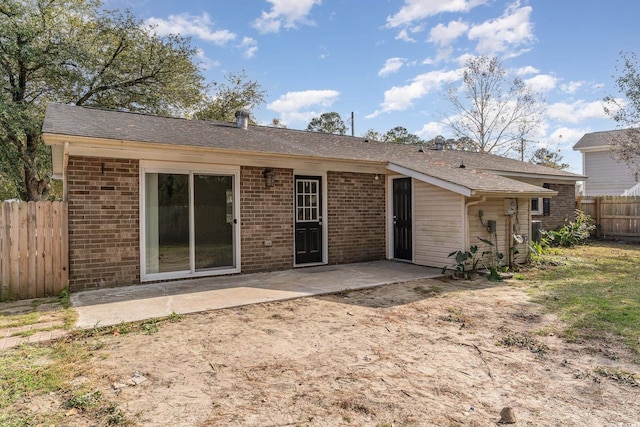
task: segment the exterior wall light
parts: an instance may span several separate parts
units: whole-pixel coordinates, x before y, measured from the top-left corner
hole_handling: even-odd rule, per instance
[[[272,168],[268,168],[263,171],[263,175],[265,179],[265,186],[268,187],[274,187],[275,185],[275,172]]]

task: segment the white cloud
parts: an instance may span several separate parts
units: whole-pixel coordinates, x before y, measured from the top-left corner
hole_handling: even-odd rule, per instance
[[[444,135],[447,131],[447,127],[444,123],[440,122],[430,122],[426,124],[414,134],[426,140],[429,140],[433,138],[438,135]]]
[[[469,40],[479,40],[475,50],[480,54],[496,54],[505,52],[509,53],[513,56],[523,52],[508,52],[513,48],[525,45],[534,40],[533,28],[530,17],[533,8],[529,6],[519,7],[518,1],[508,7],[502,16],[498,18],[486,21],[480,25],[475,25],[469,30],[468,34]]]
[[[383,101],[379,109],[365,118],[373,118],[385,112],[405,110],[413,105],[413,101],[423,97],[432,90],[438,88],[444,82],[451,82],[462,78],[458,70],[449,71],[439,70],[426,73],[416,76],[409,85],[401,86],[395,86],[385,92]]]
[[[262,33],[267,33],[278,32],[283,25],[286,28],[296,28],[298,24],[313,25],[313,21],[309,20],[308,16],[312,7],[321,4],[321,0],[267,0],[271,5],[271,10],[268,12],[263,11],[261,16],[252,23],[253,27]]]
[[[548,143],[557,146],[571,147],[586,133],[591,132],[586,129],[576,128],[560,127],[552,132],[547,139]]]
[[[439,24],[434,27],[430,30],[430,36],[428,41],[435,43],[440,46],[448,46],[459,37],[465,33],[469,29],[469,25],[465,22],[459,20],[450,22],[447,25]]]
[[[415,21],[419,21],[432,16],[445,12],[467,12],[476,6],[484,4],[488,0],[405,0],[404,4],[400,10],[393,16],[388,16],[386,27],[391,28],[396,28],[402,26],[408,25]]]
[[[536,76],[525,80],[524,81],[528,87],[537,92],[546,92],[556,87],[558,79],[553,76],[545,74],[540,74]]]
[[[396,40],[400,40],[408,42],[416,42],[416,40],[412,38],[409,34],[408,30],[404,29],[400,31],[399,31],[395,38]]]
[[[549,119],[560,122],[571,123],[577,123],[591,119],[604,119],[609,118],[604,111],[604,102],[602,101],[585,102],[584,100],[578,100],[572,103],[567,103],[559,102],[548,105],[546,111],[546,115]]]
[[[160,35],[177,34],[184,36],[190,36],[222,46],[237,38],[237,35],[225,29],[214,29],[214,24],[211,20],[209,15],[205,12],[201,16],[191,15],[186,13],[175,15],[171,15],[166,19],[152,17],[144,21],[146,25],[152,27],[155,32]]]
[[[337,99],[341,92],[333,90],[305,90],[307,91],[289,92],[280,96],[277,100],[268,104],[267,108],[280,114],[283,124],[289,124],[293,122],[308,122],[312,118],[322,114],[314,111],[303,111],[313,107],[330,107]]]
[[[563,84],[559,87],[563,92],[572,94],[574,93],[583,86],[585,82],[581,81],[570,81],[569,83]]]
[[[397,57],[393,57],[386,60],[384,67],[378,72],[378,76],[385,76],[396,72],[404,65],[405,59]]]
[[[244,56],[247,58],[251,58],[254,56],[258,49],[256,40],[250,37],[244,37],[240,45],[240,47],[244,49]]]
[[[526,67],[522,67],[515,70],[516,75],[522,76],[523,75],[535,74],[539,73],[539,70],[532,66],[524,66]]]

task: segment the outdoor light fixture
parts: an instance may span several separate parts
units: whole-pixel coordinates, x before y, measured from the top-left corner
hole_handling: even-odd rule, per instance
[[[269,168],[268,168],[263,171],[263,175],[265,179],[265,183],[266,187],[274,187],[275,185],[275,173],[273,169]]]
[[[379,176],[380,175],[376,174],[375,173],[374,180],[378,181],[379,180]]]

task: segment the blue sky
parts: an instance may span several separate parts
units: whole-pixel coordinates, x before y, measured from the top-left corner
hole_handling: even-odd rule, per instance
[[[616,124],[603,113],[602,98],[609,94],[617,96],[614,79],[621,51],[631,52],[638,47],[640,3],[634,0],[528,0],[512,1],[490,0],[189,0],[105,0],[105,7],[131,10],[137,17],[154,26],[159,34],[178,33],[192,38],[192,45],[199,49],[198,60],[208,81],[222,81],[225,74],[245,70],[248,77],[259,82],[267,92],[267,101],[254,115],[254,121],[268,125],[276,117],[289,128],[304,129],[312,118],[326,112],[337,111],[346,122],[353,111],[356,136],[370,129],[383,133],[398,125],[428,140],[438,135],[451,136],[441,122],[452,111],[443,96],[443,84],[459,82],[461,66],[468,55],[497,56],[511,77],[518,75],[543,96],[546,107],[543,123],[529,138],[533,144],[559,151],[574,172],[582,172],[581,157],[570,148],[584,133],[615,128]]]

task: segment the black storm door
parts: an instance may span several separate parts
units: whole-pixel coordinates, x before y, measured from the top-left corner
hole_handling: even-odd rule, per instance
[[[322,222],[321,177],[313,176],[295,176],[295,261],[296,265],[311,263],[319,263],[323,261],[322,246]]]
[[[393,180],[393,224],[394,246],[394,258],[412,261],[412,197],[411,178],[399,178]]]

